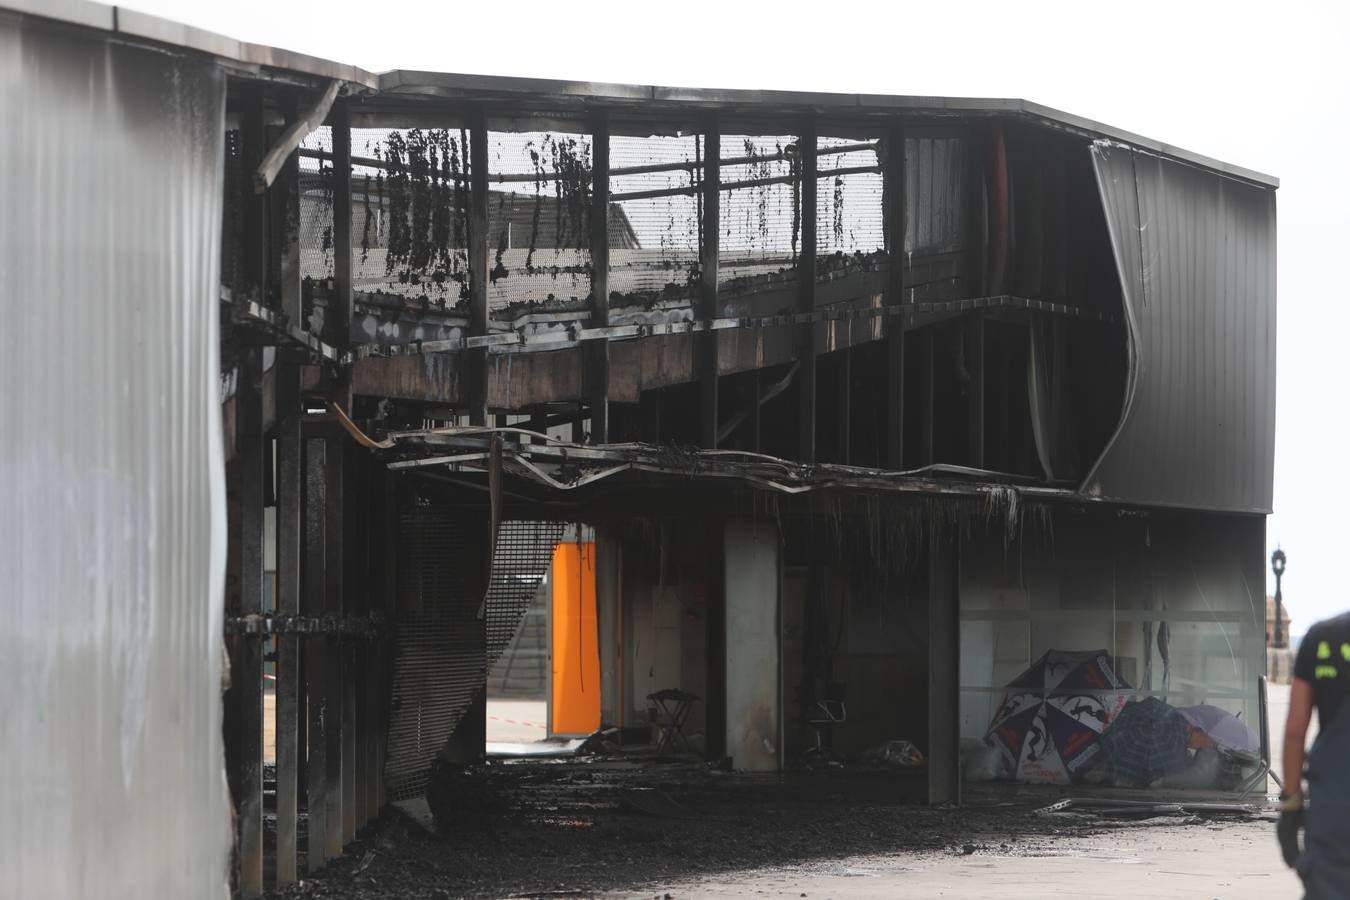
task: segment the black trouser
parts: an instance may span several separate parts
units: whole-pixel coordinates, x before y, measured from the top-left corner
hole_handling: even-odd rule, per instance
[[[1304,849],[1296,868],[1304,882],[1307,900],[1350,900],[1350,711],[1343,708],[1329,727],[1321,731],[1308,756],[1308,801]]]

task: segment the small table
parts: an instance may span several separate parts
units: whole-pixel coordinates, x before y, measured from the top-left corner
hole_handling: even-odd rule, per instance
[[[658,752],[665,749],[692,751],[687,739],[683,732],[683,728],[691,710],[692,703],[700,699],[697,695],[675,688],[667,688],[648,695],[648,699],[656,705],[658,715],[656,725],[658,734],[657,747]]]

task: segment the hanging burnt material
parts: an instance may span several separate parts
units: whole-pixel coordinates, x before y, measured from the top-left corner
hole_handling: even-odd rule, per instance
[[[498,244],[493,267],[489,274],[490,283],[494,284],[499,280],[508,276],[508,272],[504,264],[504,255],[509,246],[510,234],[509,224],[504,212],[507,194],[502,192],[498,197],[497,209],[495,218],[499,222],[503,223],[498,236]]]
[[[363,176],[363,208],[364,212],[361,245],[361,263],[366,262],[371,244],[371,230],[374,223],[374,214],[371,200],[372,180],[368,173]]]
[[[801,176],[802,172],[800,154],[794,152],[788,155],[792,205],[791,248],[791,257],[794,263],[797,259],[799,242],[802,224],[801,217]]]
[[[327,222],[322,232],[321,246],[324,256],[325,267],[330,267],[333,245],[334,174],[332,165],[325,160],[320,158],[318,172],[321,202],[321,213],[323,220]]]
[[[579,144],[574,137],[558,139],[546,134],[543,144],[550,154],[555,177],[557,249],[585,248],[588,240],[592,185],[590,148],[588,144]]]
[[[844,184],[843,177],[836,175],[833,181],[832,206],[832,232],[836,247],[842,246],[844,242]]]
[[[542,156],[531,140],[527,145],[534,174],[535,201],[533,206],[531,224],[525,268],[527,273],[534,273],[533,259],[537,246],[542,213],[545,176]]]
[[[444,129],[411,129],[405,134],[391,130],[378,154],[384,164],[383,173],[377,176],[376,193],[388,213],[386,275],[397,276],[400,283],[421,284],[444,291],[447,280],[461,281],[461,300],[467,292],[460,253],[467,239],[467,190],[462,166],[464,131],[458,141]]]

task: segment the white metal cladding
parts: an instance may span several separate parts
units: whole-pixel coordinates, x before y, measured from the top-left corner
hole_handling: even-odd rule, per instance
[[[1123,501],[1205,509],[1268,513],[1272,506],[1276,360],[1275,191],[1110,142],[1097,141],[1092,152],[1124,298],[1130,341],[1130,368],[1121,425],[1083,485],[1086,493]]]
[[[221,745],[222,604],[225,540],[217,342],[225,78],[214,63],[111,42],[106,35],[54,29],[0,14],[0,198],[0,291],[7,347],[0,357],[0,483],[6,487],[6,510],[0,517],[0,569],[6,624],[0,631],[0,896],[30,898],[223,897],[230,824]]]

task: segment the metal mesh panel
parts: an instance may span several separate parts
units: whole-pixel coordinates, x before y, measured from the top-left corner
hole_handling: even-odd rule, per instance
[[[488,206],[490,267],[489,280],[489,311],[494,318],[511,319],[533,310],[577,310],[587,308],[591,287],[591,255],[589,247],[590,210],[592,195],[592,138],[589,134],[546,132],[488,132],[490,187]]]
[[[352,206],[353,288],[358,292],[402,296],[442,309],[468,303],[468,236],[469,230],[468,131],[463,129],[378,129],[356,128],[352,130]]]
[[[613,202],[610,212],[610,265],[609,280],[611,308],[649,306],[663,302],[687,305],[695,294],[700,262],[701,198],[696,192],[702,176],[703,143],[700,135],[635,137],[615,135],[611,137],[610,196],[667,192],[664,196],[641,197]]]
[[[492,576],[486,597],[485,610],[487,649],[487,664],[490,668],[499,658],[514,638],[520,623],[545,577],[551,562],[554,547],[562,536],[565,527],[560,523],[548,522],[506,521],[501,524],[493,557]]]
[[[819,137],[818,141],[817,220],[817,273],[835,278],[856,270],[872,270],[877,252],[885,249],[883,183],[875,140],[865,141],[848,138]]]
[[[965,223],[964,218],[966,154],[964,139],[957,137],[910,137],[905,140],[906,202],[906,227],[905,250],[910,253],[942,253],[960,251],[965,245]]]
[[[400,517],[399,610],[395,634],[396,646],[385,776],[388,793],[395,800],[419,796],[425,788],[428,767],[485,684],[484,625],[480,616],[482,556],[478,545],[452,510],[421,506],[406,509]]]
[[[749,290],[794,270],[800,245],[800,205],[796,138],[789,136],[723,135],[721,139],[721,179],[723,184],[740,184],[720,193],[721,231],[718,284],[733,283],[733,288]]]
[[[301,190],[299,230],[301,277],[321,281],[333,277],[333,172],[331,159],[307,155],[305,151],[332,156],[332,128],[325,125],[308,135],[301,143],[300,170]]]

